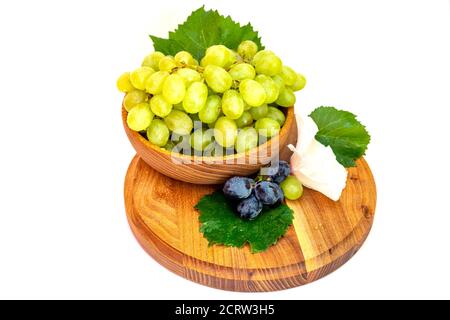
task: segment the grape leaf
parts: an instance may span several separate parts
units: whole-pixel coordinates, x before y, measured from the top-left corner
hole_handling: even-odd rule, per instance
[[[236,49],[241,42],[245,40],[252,40],[258,45],[259,49],[264,49],[258,34],[250,24],[243,26],[233,21],[229,16],[225,17],[212,10],[207,11],[202,7],[192,13],[183,24],[179,25],[175,31],[169,33],[168,39],[164,39],[156,36],[150,36],[154,45],[154,49],[168,55],[174,55],[178,52],[184,50],[190,52],[196,59],[200,60],[204,55],[207,48],[213,45],[222,44],[232,49]]]
[[[338,162],[347,168],[356,166],[355,161],[365,154],[368,145],[370,141],[370,136],[365,127],[357,120],[355,115],[349,112],[337,109],[333,107],[326,107],[322,106],[314,110],[310,115],[318,127],[319,130],[315,136],[316,140],[326,146],[330,146],[336,156]]]
[[[243,220],[238,217],[234,211],[232,206],[220,190],[212,194],[204,196],[195,207],[201,212],[199,220],[202,224],[200,230],[208,241],[210,245],[217,244],[221,244],[234,247],[242,247],[248,242],[253,253],[263,252],[276,243],[286,232],[293,220],[293,212],[287,205],[281,205],[275,208],[265,208],[258,218],[252,221]]]

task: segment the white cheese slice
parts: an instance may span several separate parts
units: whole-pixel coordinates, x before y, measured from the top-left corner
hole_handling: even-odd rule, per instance
[[[338,201],[346,185],[347,177],[347,171],[336,159],[335,155],[330,146],[326,147],[316,140],[315,136],[318,131],[318,128],[314,121],[308,116],[302,116],[297,114],[296,116],[299,132],[299,136],[296,148],[292,145],[288,146],[294,153],[291,159],[291,169],[293,173],[300,181],[304,186],[320,192],[334,201]]]

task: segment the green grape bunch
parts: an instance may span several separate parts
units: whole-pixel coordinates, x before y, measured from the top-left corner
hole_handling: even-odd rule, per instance
[[[241,42],[236,51],[223,45],[213,45],[207,49],[203,58],[198,62],[188,51],[180,51],[174,56],[165,55],[160,52],[154,52],[145,57],[140,68],[123,74],[117,79],[117,88],[126,95],[122,103],[127,113],[127,124],[130,129],[139,132],[153,144],[167,150],[190,154],[194,151],[216,156],[224,149],[226,154],[247,152],[279,134],[285,120],[285,108],[293,107],[296,101],[295,92],[303,89],[307,83],[305,77],[282,63],[281,59],[273,52],[268,50],[259,50],[255,42],[248,40]],[[191,148],[174,148],[180,140],[189,142]]]

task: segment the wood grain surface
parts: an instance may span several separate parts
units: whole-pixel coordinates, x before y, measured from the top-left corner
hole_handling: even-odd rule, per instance
[[[365,240],[371,228],[374,216],[376,201],[376,190],[374,180],[369,167],[364,159],[359,160],[357,168],[350,168],[347,185],[339,202],[334,202],[317,192],[306,189],[302,199],[286,203],[294,210],[294,224],[280,241],[265,252],[253,255],[247,246],[240,249],[217,245],[209,246],[207,241],[199,231],[198,213],[193,207],[201,197],[215,190],[218,186],[189,184],[166,177],[150,167],[137,155],[132,161],[128,170],[125,183],[125,203],[128,220],[135,237],[148,254],[169,270],[185,278],[204,285],[226,290],[250,292],[282,290],[306,284],[321,278],[340,267],[357,252]]]
[[[158,171],[177,180],[198,184],[217,184],[225,182],[229,178],[236,175],[243,176],[248,176],[258,171],[261,166],[270,163],[273,156],[279,154],[281,159],[289,159],[292,153],[286,145],[290,144],[296,145],[297,137],[297,125],[295,119],[293,107],[285,108],[286,120],[279,134],[271,139],[267,142],[245,153],[231,155],[224,157],[196,157],[178,154],[174,154],[151,143],[137,132],[130,129],[126,123],[127,113],[124,107],[122,107],[122,117],[124,129],[132,145],[140,157]],[[182,166],[178,165],[182,161]]]

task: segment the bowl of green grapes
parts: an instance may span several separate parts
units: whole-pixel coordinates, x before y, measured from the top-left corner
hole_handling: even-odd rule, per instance
[[[122,106],[122,115],[124,128],[131,143],[139,156],[152,168],[174,179],[197,184],[219,184],[234,176],[248,176],[258,171],[261,167],[279,159],[288,160],[292,152],[286,146],[297,142],[297,129],[293,107],[296,101],[295,92],[303,89],[306,83],[305,77],[284,64],[276,54],[268,50],[259,50],[254,42],[246,39],[234,50],[223,45],[214,45],[208,48],[199,62],[188,51],[181,51],[170,57],[160,52],[154,52],[145,57],[140,67],[133,71],[122,74],[117,81],[117,88],[125,94]]]

